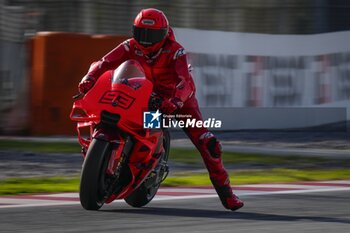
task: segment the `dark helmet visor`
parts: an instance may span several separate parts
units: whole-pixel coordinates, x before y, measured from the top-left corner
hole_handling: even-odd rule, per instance
[[[157,29],[141,28],[134,25],[133,26],[133,37],[137,42],[146,47],[149,46],[153,45],[161,41],[166,37],[167,33],[168,32],[166,28],[161,29]]]

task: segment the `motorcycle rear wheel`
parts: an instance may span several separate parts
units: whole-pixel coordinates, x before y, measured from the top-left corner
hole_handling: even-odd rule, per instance
[[[93,139],[89,148],[86,155],[83,166],[81,174],[80,185],[80,189],[79,194],[82,207],[87,210],[96,210],[100,209],[103,205],[105,201],[106,189],[106,170],[111,153],[110,143],[102,140],[97,139]]]
[[[153,199],[157,192],[160,186],[160,183],[152,185],[151,187],[147,187],[146,185],[146,181],[144,181],[131,195],[126,198],[125,199],[126,203],[133,207],[142,207],[146,205]],[[170,136],[168,131],[164,131],[163,142],[164,147],[164,151],[165,151],[160,161],[162,160],[166,163],[167,163],[169,155],[170,147]]]

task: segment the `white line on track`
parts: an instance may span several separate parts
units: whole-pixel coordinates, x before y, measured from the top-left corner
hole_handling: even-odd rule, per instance
[[[51,206],[76,205],[81,203],[76,200],[67,201],[59,200],[45,200],[46,197],[53,198],[78,198],[78,193],[60,193],[58,194],[53,194],[28,196],[27,200],[24,195],[20,198],[14,197],[0,197],[0,209],[7,208],[25,208],[32,207]],[[218,197],[213,189],[193,188],[185,189],[187,188],[161,188],[158,193],[165,193],[156,196],[151,202],[165,201],[193,199],[214,198]],[[299,185],[305,188],[303,189],[292,190],[260,191],[239,190],[235,193],[242,198],[249,196],[274,195],[293,194],[298,194],[318,192],[350,191],[350,187],[328,186],[318,186],[315,184],[313,189],[310,188],[311,185]],[[239,186],[241,189],[245,187],[253,187],[257,188],[266,187],[275,188],[275,185],[255,185],[257,186],[249,185]],[[189,193],[187,194],[174,196],[170,194],[172,192]],[[345,185],[350,183],[349,181],[343,181],[341,182],[331,182],[335,184],[343,184]],[[292,184],[288,187],[301,188],[296,186]],[[124,200],[117,200],[113,202],[124,202]],[[283,188],[286,188],[288,185],[284,183]],[[187,195],[191,193],[197,193],[193,195]],[[331,183],[329,182],[318,182],[321,183]],[[35,197],[35,200],[30,198]],[[43,200],[39,199],[41,196]]]

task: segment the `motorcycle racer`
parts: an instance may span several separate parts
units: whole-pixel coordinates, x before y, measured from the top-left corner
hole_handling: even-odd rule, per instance
[[[176,41],[175,37],[166,17],[162,11],[151,8],[141,10],[134,20],[133,29],[133,37],[120,44],[98,61],[92,64],[88,72],[79,84],[78,88],[81,93],[86,93],[92,88],[98,78],[106,71],[117,68],[120,64],[127,60],[132,59],[137,60],[142,66],[148,79],[153,82],[154,88],[153,90],[162,100],[159,107],[162,112],[166,114],[171,114],[176,113],[186,115],[191,115],[193,119],[202,120],[202,116],[195,95],[195,87],[194,82],[188,68],[187,57],[184,48]],[[204,127],[189,127],[184,129],[185,132],[199,151],[208,171],[212,183],[224,207],[228,209],[236,210],[244,206],[243,202],[233,193],[231,188],[228,174],[224,168],[221,156],[222,152],[220,143],[213,134]]]

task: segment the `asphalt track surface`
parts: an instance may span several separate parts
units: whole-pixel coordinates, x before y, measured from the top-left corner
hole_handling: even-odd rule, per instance
[[[166,232],[170,233],[177,232],[181,233],[190,232],[248,232],[270,233],[313,232],[325,232],[348,233],[350,229],[350,190],[331,191],[292,193],[257,195],[242,195],[246,205],[241,210],[234,212],[224,210],[217,197],[191,198],[152,201],[149,205],[143,208],[133,208],[122,202],[116,202],[105,206],[99,211],[86,211],[78,204],[8,208],[0,208],[0,232],[35,232],[39,233],[74,232],[136,232],[149,233]]]
[[[117,202],[105,206],[99,211],[85,211],[78,202],[61,204],[16,206],[8,208],[6,203],[2,203],[0,198],[0,232],[31,232],[45,233],[68,232],[131,232],[154,233],[163,232],[170,233],[177,232],[181,233],[190,232],[229,232],[250,233],[254,232],[265,233],[293,233],[298,232],[350,233],[350,189],[348,184],[346,189],[332,189],[303,192],[283,191],[279,193],[268,192],[262,195],[256,194],[247,195],[237,192],[245,202],[245,207],[235,212],[225,211],[216,195],[212,195],[195,198],[180,198],[155,200],[143,208],[133,208],[122,202]],[[226,149],[234,151],[241,150],[247,152],[247,148],[258,152],[266,148],[268,154],[273,150],[282,150],[295,155],[300,151],[305,155],[320,155],[320,151],[327,157],[340,157],[349,156],[349,135],[309,134],[265,134],[237,133],[229,136],[230,141],[226,142]],[[64,169],[59,166],[58,173],[75,173],[81,168],[81,155],[74,155],[74,161],[58,155],[53,155],[43,163],[42,157],[31,154],[17,155],[24,157],[19,160],[14,158],[12,154],[0,153],[0,165],[1,174],[5,177],[11,176],[15,168],[27,176],[29,172],[32,176],[34,171],[40,171],[38,175],[51,170],[57,170],[57,164],[63,164]],[[180,141],[177,143],[186,147],[191,146]],[[221,135],[221,139],[226,139],[226,135]],[[67,168],[67,161],[72,165]],[[306,154],[305,149],[311,149]],[[7,168],[10,173],[5,173]]]

